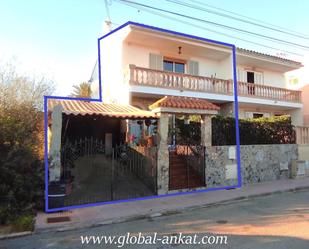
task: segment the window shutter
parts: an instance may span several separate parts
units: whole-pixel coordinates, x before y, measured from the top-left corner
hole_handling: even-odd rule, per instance
[[[242,69],[238,69],[237,72],[237,80],[240,82],[247,82],[247,71],[246,71]]]
[[[199,75],[199,63],[196,61],[188,61],[188,74],[195,75]]]
[[[158,54],[154,54],[150,53],[149,56],[149,67],[150,69],[159,70],[163,70],[163,56]]]
[[[254,72],[254,82],[257,84],[263,84],[263,74],[259,72]]]
[[[247,71],[243,70],[241,70],[241,81],[243,82],[247,82]]]
[[[237,80],[240,81],[241,81],[241,76],[240,78],[241,72],[241,70],[239,69],[237,69]]]

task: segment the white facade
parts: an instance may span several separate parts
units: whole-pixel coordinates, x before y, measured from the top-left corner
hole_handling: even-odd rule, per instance
[[[231,48],[211,43],[151,29],[131,24],[102,39],[100,45],[102,94],[104,102],[116,102],[137,105],[141,100],[145,107],[156,100],[166,95],[185,96],[204,98],[219,105],[227,103],[232,104],[233,100],[233,69]],[[286,73],[301,67],[300,63],[241,49],[237,49],[237,76],[239,82],[244,82],[238,91],[239,109],[240,117],[251,117],[254,113],[266,116],[285,114],[290,114],[297,124],[302,124],[301,115],[302,104],[297,93],[287,89]],[[184,72],[183,76],[164,71],[164,60],[184,64]],[[95,97],[99,96],[97,90],[93,86]],[[134,65],[135,69],[129,69],[129,65]],[[207,84],[208,88],[200,85]],[[248,80],[253,84],[247,84]]]

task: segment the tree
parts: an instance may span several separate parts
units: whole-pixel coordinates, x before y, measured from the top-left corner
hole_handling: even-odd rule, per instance
[[[83,82],[78,85],[74,85],[73,88],[73,93],[71,95],[72,97],[85,98],[90,98],[91,96],[92,91],[91,90],[91,84],[87,82]]]
[[[42,124],[43,122],[43,107],[44,95],[49,95],[54,91],[55,87],[53,82],[43,77],[37,78],[19,74],[12,63],[8,63],[5,65],[0,67],[0,143],[0,160],[2,152],[9,151],[14,145],[24,145],[30,147],[34,150],[40,151],[42,157],[42,149],[43,147],[41,143],[44,137]]]
[[[54,83],[42,77],[38,78],[19,74],[13,64],[7,64],[0,67],[0,223],[5,223],[19,216],[32,210],[39,202],[43,200],[44,186],[43,139],[44,141],[43,116],[43,107],[44,95],[51,95],[54,89]]]

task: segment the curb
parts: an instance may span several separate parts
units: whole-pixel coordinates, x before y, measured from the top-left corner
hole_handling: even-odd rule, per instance
[[[12,233],[8,234],[0,235],[0,240],[15,238],[22,237],[30,235],[31,235],[35,232],[29,231],[23,231],[25,232]]]
[[[301,187],[296,187],[288,189],[273,191],[275,192],[267,192],[258,194],[248,195],[237,197],[231,199],[207,204],[203,205],[199,205],[187,207],[181,207],[168,210],[162,210],[161,212],[149,213],[140,214],[131,216],[123,217],[115,219],[105,220],[90,224],[84,225],[74,226],[74,224],[66,225],[60,228],[47,228],[33,231],[35,234],[39,234],[51,232],[59,232],[72,231],[85,228],[90,228],[103,226],[107,225],[118,224],[128,222],[145,219],[154,219],[158,217],[166,216],[181,213],[188,210],[193,210],[195,209],[209,207],[226,204],[230,204],[238,202],[245,201],[258,197],[268,196],[276,194],[280,194],[288,192],[296,192],[305,190],[309,189],[309,186],[303,186]]]

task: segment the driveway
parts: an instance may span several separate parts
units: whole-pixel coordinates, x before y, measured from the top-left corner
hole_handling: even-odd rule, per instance
[[[75,167],[71,170],[74,177],[72,192],[70,195],[65,198],[65,206],[77,205],[91,203],[102,202],[114,200],[135,198],[154,195],[153,194],[150,189],[145,185],[135,175],[128,171],[124,172],[118,170],[113,179],[112,176],[112,159],[102,155],[95,155],[91,156],[84,156],[75,161]],[[116,160],[114,164],[114,169],[122,169]]]
[[[155,245],[145,245],[139,246],[135,245],[125,246],[122,248],[212,248],[263,249],[267,248],[276,249],[309,249],[309,190],[297,192],[288,192],[261,197],[243,201],[209,207],[190,209],[169,215],[104,226],[65,232],[44,233],[20,238],[0,241],[0,248],[19,249],[30,248],[120,248],[115,245],[81,245],[80,236],[91,235],[97,236],[112,235],[125,235],[129,232],[136,235],[141,232],[145,235],[151,235],[155,233],[159,236],[166,235],[175,235],[181,232],[192,235],[196,234],[200,237],[206,235],[227,235],[227,245],[196,245],[192,246],[186,245],[162,245],[160,242]]]

